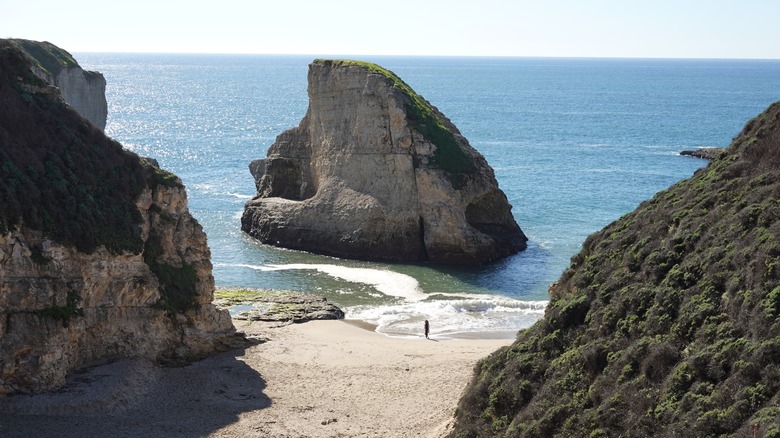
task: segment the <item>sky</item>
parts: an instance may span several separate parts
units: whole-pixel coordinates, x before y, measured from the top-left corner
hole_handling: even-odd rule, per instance
[[[253,53],[258,54],[461,56],[679,58],[725,58],[780,59],[780,0],[474,0],[318,0],[144,0],[122,1],[100,0],[0,0],[0,36],[49,41],[71,52]]]

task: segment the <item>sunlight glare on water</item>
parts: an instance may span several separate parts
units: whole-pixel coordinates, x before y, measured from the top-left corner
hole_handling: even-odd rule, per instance
[[[157,159],[162,166],[180,176],[187,187],[190,209],[208,234],[217,285],[296,290],[321,294],[345,308],[348,316],[377,323],[385,333],[413,333],[424,318],[446,332],[512,331],[529,325],[542,315],[548,285],[559,277],[586,237],[635,208],[641,202],[707,164],[701,160],[678,156],[679,151],[705,146],[727,146],[745,123],[780,98],[780,61],[656,60],[505,58],[368,58],[391,70],[450,118],[494,169],[500,186],[513,206],[513,214],[530,240],[528,250],[485,267],[470,268],[361,262],[336,259],[261,245],[239,230],[243,206],[256,192],[247,164],[264,156],[278,134],[298,124],[307,109],[307,66],[311,58],[296,56],[118,54],[75,54],[83,67],[100,71],[106,76],[109,113],[106,133],[134,152]]]

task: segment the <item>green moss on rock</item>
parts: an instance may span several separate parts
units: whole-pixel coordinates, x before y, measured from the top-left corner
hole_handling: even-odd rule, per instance
[[[426,100],[418,94],[407,84],[394,73],[374,63],[352,60],[330,60],[316,59],[315,63],[329,64],[335,66],[357,66],[368,70],[372,73],[379,74],[386,78],[398,89],[404,93],[408,98],[407,112],[415,128],[422,136],[437,147],[430,165],[443,170],[447,172],[454,187],[461,188],[465,183],[466,176],[477,170],[472,157],[465,148],[457,139],[454,133],[442,119],[438,111]]]
[[[187,264],[176,266],[160,261],[163,254],[160,236],[152,232],[146,242],[144,250],[144,261],[159,280],[161,296],[160,300],[156,303],[156,307],[175,313],[182,313],[197,307],[197,284],[199,280],[193,265]]]
[[[70,53],[48,42],[42,42],[20,39],[10,39],[9,42],[20,49],[29,56],[40,69],[55,77],[59,74],[61,70],[78,66],[78,64]]]

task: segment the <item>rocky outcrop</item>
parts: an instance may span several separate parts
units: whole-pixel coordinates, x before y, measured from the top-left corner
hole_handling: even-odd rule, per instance
[[[58,90],[31,73],[31,62],[15,44],[0,39],[0,235],[0,394],[41,391],[59,387],[69,372],[83,365],[120,357],[139,356],[158,361],[187,361],[224,349],[239,341],[227,312],[211,305],[214,287],[209,250],[203,230],[188,211],[186,191],[177,177],[123,149],[63,103]]]
[[[106,80],[101,73],[93,71],[86,71],[81,68],[70,53],[48,42],[40,42],[27,40],[15,39],[10,41],[22,49],[32,59],[33,72],[51,85],[59,88],[63,99],[85,118],[101,130],[105,129],[107,119]]]
[[[343,319],[345,315],[343,311],[324,297],[308,293],[284,291],[238,289],[220,288],[215,294],[215,304],[222,307],[227,307],[231,309],[241,309],[233,314],[233,319],[242,320],[289,323],[300,323],[315,320],[326,320]]]
[[[706,147],[693,150],[685,150],[680,152],[680,155],[687,156],[709,160],[714,160],[724,152],[725,148],[713,147]]]
[[[258,195],[246,205],[241,229],[264,243],[348,258],[464,264],[483,264],[523,250],[527,240],[512,216],[511,208],[484,157],[475,150],[448,119],[394,74],[374,64],[352,61],[315,60],[309,67],[309,108],[299,126],[282,133],[268,151],[267,158],[251,163],[250,170],[255,178]]]

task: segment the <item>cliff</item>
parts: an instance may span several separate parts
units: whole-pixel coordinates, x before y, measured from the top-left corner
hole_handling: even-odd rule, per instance
[[[159,361],[193,360],[233,344],[237,337],[227,312],[211,305],[214,287],[209,249],[201,227],[188,211],[186,193],[180,179],[158,167],[154,161],[140,158],[109,138],[64,103],[59,90],[41,79],[32,60],[12,41],[0,40],[0,394],[49,390],[62,384],[67,373],[84,364],[126,356],[140,356]]]
[[[457,424],[452,436],[601,436],[755,436],[767,437],[780,435],[780,208],[780,102],[748,123],[727,149],[691,178],[664,190],[632,212],[589,237],[562,277],[550,287],[551,301],[541,322],[519,333],[516,342],[481,361],[457,411]]]
[[[527,239],[514,220],[507,198],[499,188],[492,169],[449,120],[394,74],[374,64],[354,61],[315,60],[309,67],[308,80],[309,107],[299,126],[282,133],[268,151],[267,158],[252,162],[249,168],[256,181],[258,195],[246,205],[241,229],[264,243],[348,258],[464,264],[482,264],[513,254],[525,248]]]
[[[62,98],[80,114],[101,130],[105,129],[107,118],[107,103],[105,95],[106,81],[103,75],[98,72],[83,70],[70,53],[48,42],[41,42],[19,39],[12,39],[8,41],[21,49],[31,58],[33,66],[33,72],[51,85],[59,88]]]

